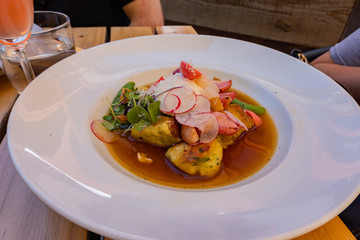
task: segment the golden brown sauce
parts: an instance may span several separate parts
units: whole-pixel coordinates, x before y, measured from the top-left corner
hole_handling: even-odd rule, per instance
[[[161,185],[179,188],[190,189],[212,188],[230,185],[236,183],[249,177],[257,172],[267,164],[273,155],[276,149],[278,136],[274,122],[268,113],[261,116],[263,124],[258,128],[245,134],[223,152],[223,163],[221,171],[215,177],[211,178],[190,177],[176,169],[170,162],[165,159],[165,153],[168,148],[159,147],[138,141],[134,141],[126,137],[122,137],[120,141],[115,143],[107,144],[109,151],[122,166],[132,173],[145,180]],[[143,152],[154,161],[151,164],[141,163],[137,160],[137,152]],[[236,97],[243,101],[251,104],[258,105],[258,103],[245,94],[238,92]]]

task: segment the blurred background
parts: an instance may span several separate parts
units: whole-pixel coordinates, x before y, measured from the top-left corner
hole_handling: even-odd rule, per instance
[[[294,48],[298,48],[304,51],[315,48],[330,46],[336,43],[360,27],[360,0],[162,0],[162,4],[165,21],[165,25],[188,24],[193,25],[196,31],[200,34],[209,34],[230,37],[257,43],[268,46],[283,52],[288,53]]]

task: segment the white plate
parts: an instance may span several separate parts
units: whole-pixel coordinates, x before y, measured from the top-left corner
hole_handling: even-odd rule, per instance
[[[60,214],[83,227],[113,238],[138,239],[255,239],[292,238],[318,227],[330,220],[348,206],[360,192],[360,109],[353,99],[339,86],[320,72],[294,58],[265,47],[237,40],[207,36],[181,35],[162,35],[128,39],[99,46],[72,56],[55,65],[36,78],[20,97],[13,108],[8,127],[8,138],[11,155],[18,171],[31,189],[38,197]],[[102,144],[92,134],[89,127],[92,120],[102,115],[106,109],[105,96],[112,96],[127,80],[134,79],[139,83],[155,80],[171,67],[178,66],[181,60],[192,60],[196,67],[203,69],[210,75],[214,73],[223,78],[231,77],[236,88],[247,93],[267,108],[275,122],[279,133],[279,141],[277,151],[268,165],[258,173],[245,181],[227,187],[207,190],[181,190],[162,187],[138,179],[115,163]],[[139,81],[138,75],[147,76]]]

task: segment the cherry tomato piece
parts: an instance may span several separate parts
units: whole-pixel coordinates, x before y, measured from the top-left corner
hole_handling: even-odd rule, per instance
[[[190,80],[194,80],[198,78],[202,75],[197,69],[193,68],[190,64],[183,61],[181,61],[180,67],[180,71],[184,77],[189,79]]]

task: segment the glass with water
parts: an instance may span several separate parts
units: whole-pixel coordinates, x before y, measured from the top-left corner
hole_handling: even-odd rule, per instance
[[[49,67],[63,59],[75,53],[75,47],[69,17],[62,13],[46,11],[34,11],[34,23],[33,32],[25,48],[26,51],[36,77],[38,75]],[[19,62],[13,50],[4,45],[0,45],[0,52],[4,71],[7,77],[18,92],[21,93],[29,83],[26,79]]]

